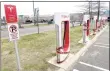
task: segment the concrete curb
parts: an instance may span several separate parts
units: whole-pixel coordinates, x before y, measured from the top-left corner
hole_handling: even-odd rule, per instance
[[[70,67],[69,65],[67,69],[61,68],[58,70],[56,71],[69,71],[73,64],[74,66],[75,63],[84,52],[86,52],[86,51],[97,39],[105,30],[108,26],[107,24],[105,27],[105,28],[102,29],[102,31],[98,32],[96,36],[91,40],[82,48],[81,47],[80,51],[75,54],[73,58],[72,56],[73,59],[72,62],[70,61],[72,64]]]

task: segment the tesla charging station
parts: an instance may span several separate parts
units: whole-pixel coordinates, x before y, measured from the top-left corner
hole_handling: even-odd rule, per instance
[[[56,32],[56,36],[57,40],[56,38],[57,45],[56,49],[57,57],[57,63],[61,63],[66,60],[69,54],[70,48],[70,31],[69,33],[70,27],[69,28],[70,22],[70,17],[68,13],[55,13],[54,16],[54,20]],[[64,31],[62,35],[62,30],[63,30],[64,29]],[[62,21],[64,23],[62,24]],[[61,26],[63,25],[64,25],[65,26]],[[61,27],[65,27],[63,28]]]
[[[80,39],[79,43],[85,43],[89,41],[89,36],[88,38],[89,32],[89,25],[90,27],[89,15],[84,15],[83,22],[83,36],[81,40]]]
[[[97,22],[98,24],[97,16],[94,16],[94,19],[96,24],[95,33],[97,30],[98,26]]]
[[[104,16],[102,17],[103,21],[103,28],[105,25],[105,20],[108,19]]]
[[[97,21],[97,16],[95,16],[94,15],[93,20],[95,22],[91,23],[92,25],[93,34],[91,35],[96,35],[97,24],[96,19]]]
[[[100,23],[100,29],[104,28],[103,27],[103,18],[101,16]]]
[[[101,17],[99,15],[99,22],[97,19],[97,28],[98,26],[97,30],[100,31],[100,27],[101,27],[100,23]]]

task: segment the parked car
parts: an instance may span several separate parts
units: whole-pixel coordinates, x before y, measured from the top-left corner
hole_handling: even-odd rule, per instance
[[[32,21],[30,20],[26,20],[25,23],[28,24],[32,23]]]

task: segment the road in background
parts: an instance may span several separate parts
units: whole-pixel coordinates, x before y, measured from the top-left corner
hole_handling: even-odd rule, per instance
[[[20,35],[21,36],[30,34],[37,33],[37,26],[35,27],[23,28],[21,28],[19,29]],[[48,31],[55,30],[55,25],[54,24],[52,25],[44,26],[40,26],[39,28],[40,32],[44,32]],[[8,33],[7,28],[6,30],[2,30],[1,33],[1,37],[4,38],[8,38]],[[81,24],[79,24],[74,24],[74,26],[77,26]],[[72,26],[71,23],[70,25]],[[27,25],[29,25],[28,23]],[[4,27],[4,26],[3,25],[3,27]]]

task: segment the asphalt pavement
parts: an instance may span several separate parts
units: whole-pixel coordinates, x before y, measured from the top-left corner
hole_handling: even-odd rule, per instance
[[[98,38],[95,42],[95,43],[91,45],[85,53],[83,53],[76,63],[73,65],[70,71],[109,71],[109,26]]]
[[[26,35],[30,34],[37,33],[37,29],[38,31],[37,27],[36,25],[36,27],[26,28],[20,28],[19,30],[20,36]],[[54,30],[54,25],[48,25],[50,26],[45,26],[39,27],[40,32],[46,32],[44,31]],[[1,37],[4,38],[8,38],[8,31],[6,30],[2,31],[1,32]]]
[[[20,36],[29,35],[29,34],[38,33],[37,25],[36,27],[24,28],[20,28],[19,31]],[[40,33],[43,32],[54,30],[55,30],[55,25],[51,25],[47,26],[40,26],[39,28],[40,32],[39,30]],[[2,30],[1,33],[1,37],[4,38],[9,38],[8,32],[7,29],[6,30]],[[79,24],[74,24],[74,26],[77,26],[81,24]],[[71,23],[70,25],[72,26]],[[3,26],[2,25],[2,27],[3,27]]]

